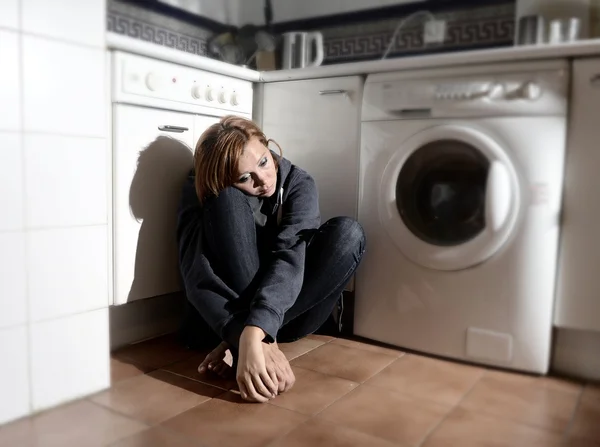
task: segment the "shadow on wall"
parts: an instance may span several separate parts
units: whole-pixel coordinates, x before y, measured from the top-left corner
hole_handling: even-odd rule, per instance
[[[177,210],[183,185],[188,173],[193,167],[193,150],[180,141],[166,136],[160,136],[140,152],[137,164],[137,169],[131,184],[129,196],[130,210],[135,219],[141,223],[136,253],[134,277],[128,297],[128,301],[176,292],[182,290],[178,264],[178,253],[176,241]]]

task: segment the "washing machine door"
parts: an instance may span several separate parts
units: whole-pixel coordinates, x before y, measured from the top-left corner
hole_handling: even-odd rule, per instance
[[[465,126],[443,125],[429,128],[402,142],[399,149],[386,166],[381,184],[379,210],[381,222],[391,238],[406,257],[419,265],[433,269],[451,271],[465,269],[486,261],[501,249],[511,237],[517,223],[522,203],[521,190],[518,173],[507,151],[491,137],[479,130]]]

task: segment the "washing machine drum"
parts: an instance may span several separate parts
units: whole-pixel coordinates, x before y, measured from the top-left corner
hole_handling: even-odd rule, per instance
[[[386,167],[381,185],[380,218],[388,233],[402,252],[414,262],[426,267],[441,270],[459,270],[484,262],[496,253],[509,239],[514,229],[519,214],[521,198],[518,176],[506,150],[482,131],[460,126],[435,126],[419,133],[401,144],[399,149]]]

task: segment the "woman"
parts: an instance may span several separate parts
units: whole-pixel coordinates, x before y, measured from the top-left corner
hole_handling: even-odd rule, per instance
[[[184,187],[178,218],[178,237],[180,266],[188,300],[221,341],[198,368],[202,374],[209,370],[224,375],[229,367],[223,360],[228,349],[237,360],[236,378],[242,398],[250,401],[265,402],[291,387],[295,379],[289,364],[276,342],[292,342],[314,332],[328,319],[364,253],[365,240],[363,230],[357,222],[347,217],[337,217],[320,226],[317,187],[309,174],[267,149],[269,142],[261,130],[251,121],[230,115],[207,129],[197,143],[194,158],[194,169]]]

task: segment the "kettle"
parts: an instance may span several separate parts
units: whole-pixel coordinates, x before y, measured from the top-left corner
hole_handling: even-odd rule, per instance
[[[319,32],[288,32],[283,35],[283,45],[282,68],[287,69],[313,67],[321,65],[324,59],[324,52],[323,35]]]

